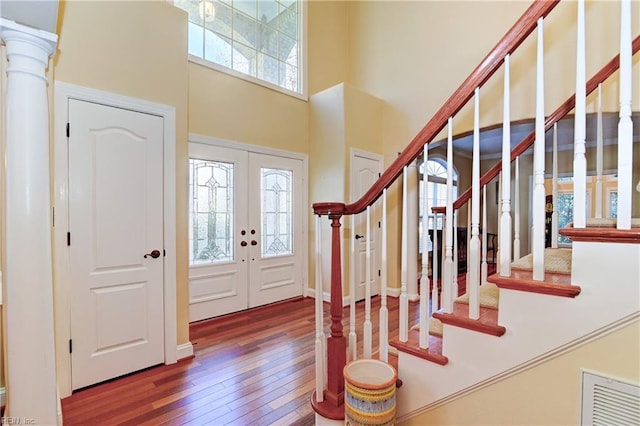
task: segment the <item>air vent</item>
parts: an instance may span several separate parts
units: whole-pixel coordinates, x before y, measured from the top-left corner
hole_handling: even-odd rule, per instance
[[[608,377],[587,372],[583,372],[582,381],[582,425],[607,426],[640,425],[640,387]]]

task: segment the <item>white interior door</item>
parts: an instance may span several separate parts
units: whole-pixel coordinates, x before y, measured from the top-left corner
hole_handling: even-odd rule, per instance
[[[163,271],[163,119],[157,116],[76,100],[69,100],[69,249],[71,288],[72,388],[76,389],[163,362],[164,357]]]
[[[380,208],[377,203],[372,209],[370,217],[370,230],[366,230],[366,211],[356,216],[355,223],[355,231],[353,236],[356,240],[355,283],[356,300],[361,300],[365,298],[366,284],[366,245],[368,240],[370,244],[371,286],[371,295],[378,295],[379,289],[380,277],[378,273],[380,261],[379,242],[380,230],[379,226],[380,214]],[[379,177],[383,167],[382,158],[375,154],[358,151],[352,151],[351,158],[351,197],[353,202],[359,199],[373,184]]]
[[[246,150],[195,143],[190,143],[190,217],[189,230],[190,260],[189,278],[190,300],[190,322],[202,320],[302,295],[304,262],[303,219],[304,210],[302,200],[304,179],[302,160],[252,152]]]

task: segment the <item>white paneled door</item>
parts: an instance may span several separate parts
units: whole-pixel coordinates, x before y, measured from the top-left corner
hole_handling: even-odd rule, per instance
[[[380,227],[379,229],[380,211],[379,202],[372,208],[370,220],[370,229],[366,230],[366,211],[356,216],[355,232],[353,236],[356,240],[355,284],[356,300],[361,300],[365,298],[366,282],[366,245],[368,240],[370,245],[371,289],[371,295],[377,295],[379,290],[380,277],[378,273],[380,262],[379,243]],[[360,151],[353,151],[351,157],[351,180],[352,202],[357,201],[377,180],[382,170],[382,158],[374,154]]]
[[[189,174],[189,258],[190,321],[197,321],[275,302],[302,295],[304,258],[303,223],[303,165],[300,159],[247,151],[247,150],[193,143],[190,147]]]
[[[160,363],[164,361],[163,262],[163,119],[157,116],[76,100],[69,100],[69,243],[71,294],[71,330],[72,388],[76,389]]]

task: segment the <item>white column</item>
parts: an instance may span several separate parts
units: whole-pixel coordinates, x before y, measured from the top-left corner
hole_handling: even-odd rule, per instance
[[[545,189],[544,185],[545,155],[545,126],[544,103],[544,63],[543,20],[541,17],[538,21],[537,61],[536,102],[535,134],[534,151],[534,177],[533,200],[532,254],[533,260],[533,279],[539,281],[544,279],[545,220]]]
[[[408,179],[407,220],[408,243],[407,252],[407,261],[408,265],[407,276],[407,293],[409,301],[413,302],[418,301],[420,297],[418,293],[418,243],[419,193],[417,162],[414,160],[408,167]]]
[[[31,419],[38,424],[58,424],[58,405],[54,343],[51,235],[51,217],[49,155],[49,115],[46,72],[49,57],[54,53],[57,41],[57,35],[27,27],[2,19],[0,26],[8,60],[6,87],[6,203],[5,207],[6,229],[6,269],[3,277],[6,286],[5,315],[7,370],[6,382],[8,402],[6,416]]]

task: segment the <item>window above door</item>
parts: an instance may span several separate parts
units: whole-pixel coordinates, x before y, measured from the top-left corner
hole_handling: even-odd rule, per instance
[[[174,4],[188,12],[188,50],[191,61],[198,63],[297,97],[303,97],[305,93],[303,58],[304,53],[303,42],[304,2],[297,0],[174,0]]]

